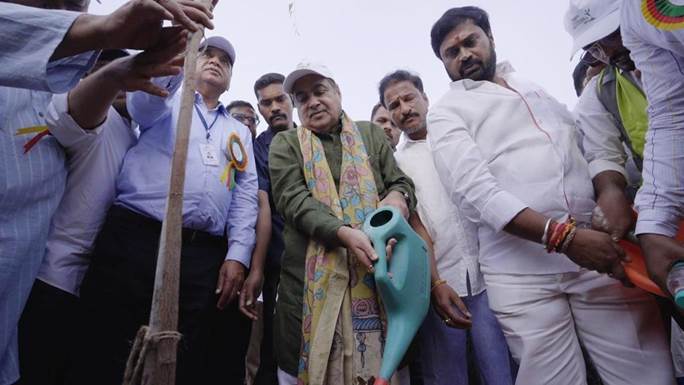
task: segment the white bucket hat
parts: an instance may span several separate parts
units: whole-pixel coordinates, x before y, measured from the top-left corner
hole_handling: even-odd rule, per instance
[[[573,44],[571,54],[571,58],[578,51],[584,47],[603,38],[618,29],[620,25],[620,11],[622,0],[570,0],[568,9],[564,18],[564,24],[566,31],[570,34],[573,39]]]

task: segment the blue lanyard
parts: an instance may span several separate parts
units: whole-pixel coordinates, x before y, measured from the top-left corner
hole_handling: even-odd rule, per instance
[[[219,112],[218,110],[213,121],[211,125],[207,125],[207,123],[197,104],[194,104],[194,106],[202,123],[205,128],[206,132],[206,140],[210,139],[210,131],[216,122],[219,116]]]

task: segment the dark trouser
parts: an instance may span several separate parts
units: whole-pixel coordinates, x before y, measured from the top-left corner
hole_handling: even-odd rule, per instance
[[[82,323],[82,315],[78,297],[48,284],[40,280],[36,280],[33,286],[19,323],[19,344],[20,378],[18,385],[59,385],[71,383],[71,376],[74,372],[75,358],[77,341]]]
[[[280,274],[280,266],[266,266],[264,274],[264,284],[262,292],[263,300],[263,334],[260,352],[260,361],[259,368],[254,383],[256,385],[275,385],[278,383],[277,376],[277,367],[274,352],[274,317],[276,297]]]
[[[161,223],[118,206],[113,206],[110,210],[103,228],[97,239],[93,259],[81,288],[81,297],[87,321],[84,342],[79,361],[82,384],[115,385],[121,384],[128,355],[138,329],[149,322]],[[249,336],[249,320],[239,314],[236,302],[221,312],[216,310],[216,288],[218,273],[226,255],[227,245],[225,238],[212,236],[204,232],[184,229],[181,256],[179,308],[179,328],[182,338],[179,342],[176,381],[177,385],[219,382],[239,384],[244,376],[244,356],[246,345],[239,342],[242,335]],[[243,368],[241,372],[226,369],[234,366]],[[210,364],[221,364],[221,372]]]

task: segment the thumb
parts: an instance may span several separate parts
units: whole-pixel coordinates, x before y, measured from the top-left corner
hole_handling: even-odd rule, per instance
[[[460,297],[456,293],[452,293],[452,300],[451,302],[457,307],[460,312],[469,318],[473,317],[472,316],[463,302]]]
[[[224,274],[224,269],[222,268],[219,273],[219,274],[216,291],[214,292],[217,294],[221,293],[225,279]]]

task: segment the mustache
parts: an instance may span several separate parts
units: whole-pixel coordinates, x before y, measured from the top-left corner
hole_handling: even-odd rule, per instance
[[[411,118],[415,117],[419,118],[420,116],[417,112],[413,112],[411,113],[403,116],[401,121],[402,123]]]
[[[483,69],[484,65],[482,61],[478,59],[474,58],[471,58],[464,62],[461,66],[459,71],[461,76],[465,78],[465,72],[473,66],[478,64]]]
[[[275,114],[270,117],[269,122],[272,122],[278,118],[287,119],[287,116],[284,114]]]

